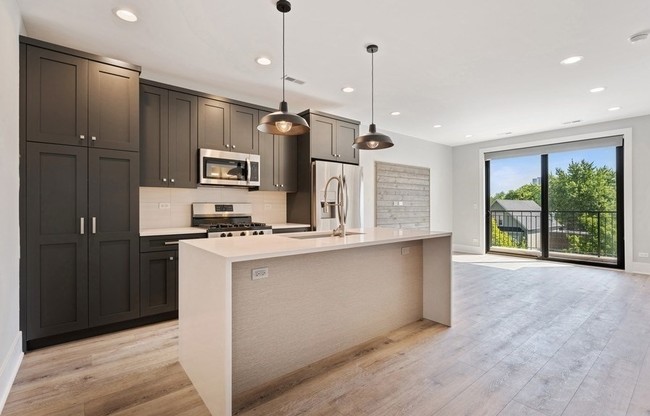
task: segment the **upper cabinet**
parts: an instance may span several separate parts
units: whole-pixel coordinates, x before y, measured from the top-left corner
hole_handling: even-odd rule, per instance
[[[141,147],[140,158],[141,162],[140,185],[145,186],[194,188],[197,186],[197,151],[198,147],[197,128],[198,98],[193,95],[145,84],[141,84],[141,103]]]
[[[358,150],[352,147],[353,143],[359,132],[359,123],[351,120],[347,120],[333,116],[318,114],[312,111],[308,111],[300,115],[307,118],[310,125],[310,132],[304,135],[309,142],[310,146],[310,157],[314,159],[324,160],[355,164],[359,164],[358,154]]]
[[[228,103],[204,97],[199,97],[198,134],[199,147],[203,148],[253,154],[259,154],[257,127],[259,120],[259,113],[257,109]]]
[[[230,150],[230,104],[212,99],[199,97],[198,102],[199,107],[198,116],[198,142],[200,148],[204,148],[220,150]]]
[[[27,141],[61,144],[98,148],[134,151],[139,151],[139,70],[110,64],[29,44],[26,46],[25,97],[25,129]]]
[[[297,136],[277,136],[265,133],[258,132],[259,142],[259,151],[261,162],[260,191],[272,191],[297,192]],[[265,116],[269,112],[260,111],[260,117]]]

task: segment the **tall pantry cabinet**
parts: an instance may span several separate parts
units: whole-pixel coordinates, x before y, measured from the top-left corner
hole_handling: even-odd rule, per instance
[[[139,153],[139,67],[30,39],[21,36],[21,221],[23,225],[21,261],[23,326],[28,349],[35,340],[37,344],[45,338],[137,318],[139,314],[139,235],[138,215]]]

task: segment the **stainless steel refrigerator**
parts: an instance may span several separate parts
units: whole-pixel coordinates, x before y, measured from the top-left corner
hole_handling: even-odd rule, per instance
[[[336,209],[330,210],[330,214],[323,211],[321,202],[336,203],[337,185],[336,181],[331,182],[326,193],[324,188],[330,178],[341,176],[346,184],[347,190],[346,196],[347,206],[346,229],[363,228],[363,182],[363,172],[361,166],[340,163],[320,161],[313,161],[312,166],[311,223],[316,231],[331,231],[338,227],[338,219],[335,214]]]

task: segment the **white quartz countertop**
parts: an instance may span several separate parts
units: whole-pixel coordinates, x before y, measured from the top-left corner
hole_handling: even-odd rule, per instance
[[[266,224],[271,226],[273,230],[274,229],[282,229],[301,228],[309,228],[312,226],[309,224],[289,223],[273,223],[271,224]]]
[[[229,261],[242,261],[294,255],[336,250],[360,247],[451,236],[451,232],[443,232],[416,230],[380,228],[349,229],[350,234],[343,238],[331,236],[331,232],[309,232],[258,236],[249,238],[220,239],[216,238],[208,239],[184,240],[179,244],[192,246],[212,253]],[[297,237],[316,236],[321,238],[298,238]]]
[[[154,236],[170,235],[185,234],[196,234],[207,233],[206,229],[198,227],[175,227],[173,228],[164,228],[146,229],[140,230],[139,234],[141,237]]]

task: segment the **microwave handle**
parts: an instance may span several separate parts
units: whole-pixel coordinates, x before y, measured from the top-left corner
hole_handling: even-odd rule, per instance
[[[246,180],[249,184],[250,183],[251,177],[251,165],[250,158],[246,158],[247,172],[246,176]]]

